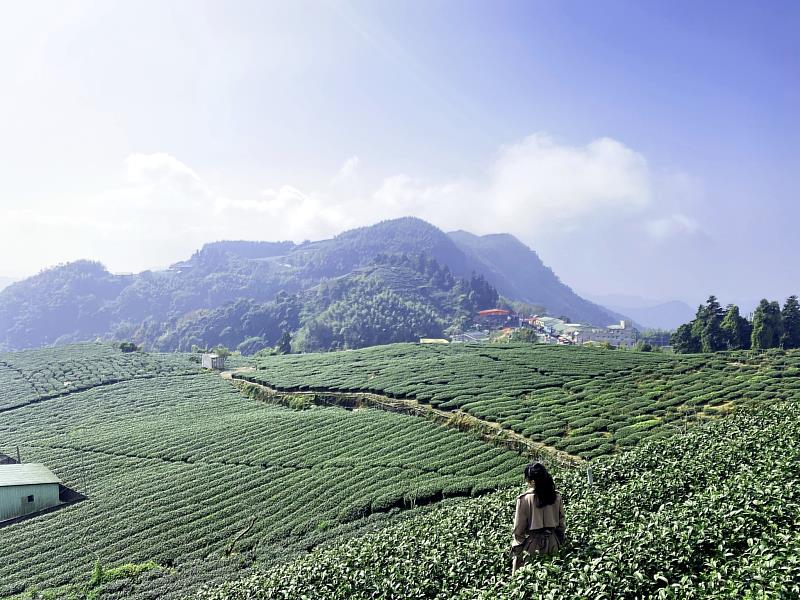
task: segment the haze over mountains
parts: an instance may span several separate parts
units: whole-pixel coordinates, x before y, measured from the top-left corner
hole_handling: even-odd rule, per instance
[[[139,274],[113,275],[97,262],[82,261],[61,265],[14,284],[0,292],[0,348],[15,349],[101,338],[133,341],[160,350],[179,350],[223,344],[250,353],[290,340],[295,350],[323,350],[411,340],[424,336],[441,336],[467,326],[475,311],[504,302],[524,303],[528,309],[602,326],[621,319],[620,315],[578,296],[543,264],[536,253],[509,234],[477,236],[461,230],[447,234],[418,218],[402,218],[345,232],[331,239],[305,243],[229,241],[208,243],[187,260],[164,271],[145,271]]]
[[[583,294],[589,299],[614,311],[627,315],[643,327],[666,329],[675,329],[684,323],[691,321],[695,315],[695,310],[687,303],[681,300],[657,300],[637,296],[617,294],[600,295],[596,294]]]

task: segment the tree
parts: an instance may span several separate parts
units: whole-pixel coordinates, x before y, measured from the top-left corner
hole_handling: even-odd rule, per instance
[[[213,349],[214,353],[221,357],[222,359],[229,357],[231,353],[229,349],[225,346],[223,345],[219,345]]]
[[[723,311],[715,295],[710,295],[707,301],[703,311],[697,316],[702,317],[699,329],[701,342],[701,348],[703,352],[713,352],[725,349],[726,345],[724,337],[721,330],[721,323],[723,319]]]
[[[746,349],[750,347],[750,342],[751,328],[747,319],[741,316],[737,305],[730,304],[720,325],[720,330],[726,347],[731,350]]]
[[[758,350],[778,347],[780,345],[783,332],[780,306],[778,302],[770,302],[763,298],[754,312],[751,337],[751,347]]]
[[[515,342],[538,343],[538,337],[537,333],[534,329],[528,328],[524,328],[514,331],[510,338],[511,341]]]
[[[291,354],[291,336],[288,331],[284,331],[278,344],[276,348],[279,354]]]
[[[781,314],[783,327],[783,333],[781,339],[781,346],[787,349],[800,348],[800,304],[796,295],[792,295],[786,300]]]
[[[702,352],[702,341],[705,328],[706,318],[705,312],[706,308],[702,304],[698,306],[695,319],[691,323],[691,348],[697,348],[690,351],[693,352]]]
[[[267,342],[265,341],[263,337],[255,336],[246,339],[237,346],[237,350],[243,355],[252,355],[262,350],[268,346]]]
[[[701,351],[700,339],[693,334],[693,322],[681,325],[670,337],[670,344],[676,353],[696,353]]]

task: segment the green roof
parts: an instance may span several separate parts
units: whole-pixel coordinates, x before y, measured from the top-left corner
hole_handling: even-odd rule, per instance
[[[0,487],[43,484],[60,483],[60,479],[45,466],[41,464],[29,463],[31,464],[20,464],[0,465]]]

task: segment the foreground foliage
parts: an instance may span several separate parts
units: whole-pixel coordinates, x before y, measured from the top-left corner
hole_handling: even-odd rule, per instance
[[[709,423],[672,440],[655,440],[619,457],[599,459],[593,463],[595,487],[588,487],[583,472],[557,472],[557,481],[564,494],[568,518],[568,544],[557,556],[535,559],[512,578],[505,550],[509,544],[514,494],[505,492],[435,510],[360,539],[317,551],[293,563],[203,592],[203,600],[302,598],[337,599],[396,598],[464,598],[488,600],[514,598],[788,598],[800,595],[800,475],[796,469],[799,459],[800,413],[795,392],[793,400]]]

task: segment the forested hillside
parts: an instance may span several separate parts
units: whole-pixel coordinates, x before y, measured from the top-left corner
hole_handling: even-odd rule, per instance
[[[477,309],[494,307],[500,294],[508,300],[538,305],[555,315],[567,314],[571,319],[606,325],[619,317],[578,297],[541,263],[536,254],[510,236],[477,237],[461,232],[450,237],[420,219],[406,218],[349,231],[329,240],[302,243],[226,241],[207,244],[189,259],[163,271],[147,271],[133,275],[113,275],[97,262],[79,261],[50,269],[0,290],[0,349],[16,349],[97,339],[130,340],[151,349],[179,350],[223,344],[250,353],[275,345],[288,332],[296,350],[328,350],[435,337],[467,325]]]
[[[626,317],[579,297],[572,289],[562,282],[552,270],[544,264],[536,253],[510,234],[499,234],[479,236],[463,231],[456,231],[448,234],[456,244],[495,286],[500,294],[508,298],[542,306],[552,315],[567,315],[573,321],[604,326]]]

